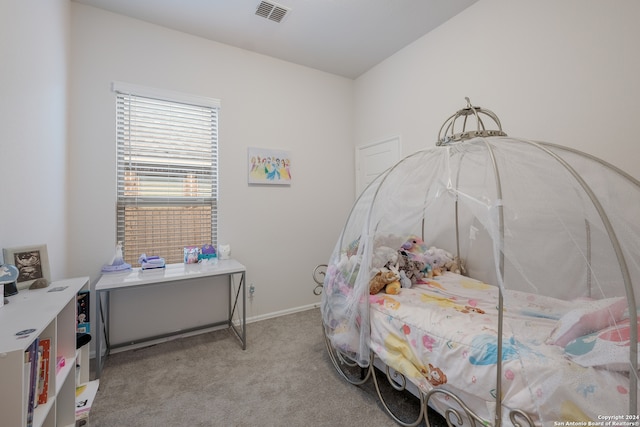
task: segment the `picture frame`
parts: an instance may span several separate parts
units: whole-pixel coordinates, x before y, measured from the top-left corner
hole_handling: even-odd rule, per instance
[[[291,157],[289,151],[249,147],[247,151],[248,184],[289,185],[292,183],[291,166]]]
[[[47,281],[47,284],[51,283],[51,278],[47,248],[46,244],[27,246],[3,249],[4,262],[7,264],[12,264],[16,266],[19,272],[17,280],[17,289],[28,289],[35,280],[43,278]]]

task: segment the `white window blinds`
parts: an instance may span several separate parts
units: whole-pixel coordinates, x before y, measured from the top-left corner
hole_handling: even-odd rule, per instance
[[[139,254],[156,255],[164,257],[167,263],[182,262],[184,246],[200,246],[209,243],[217,246],[218,152],[218,118],[219,104],[215,100],[161,92],[155,90],[114,83],[116,95],[117,143],[117,239],[122,242],[125,261],[137,266]]]

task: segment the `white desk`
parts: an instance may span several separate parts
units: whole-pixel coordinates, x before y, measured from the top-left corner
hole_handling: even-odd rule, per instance
[[[186,280],[206,277],[229,276],[229,307],[228,320],[179,331],[181,334],[225,324],[237,335],[241,342],[243,351],[246,347],[246,299],[245,266],[233,259],[227,260],[219,260],[217,264],[168,264],[165,268],[145,270],[135,268],[126,272],[104,273],[98,281],[95,287],[98,310],[96,314],[96,378],[100,377],[103,364],[102,351],[102,339],[103,331],[106,345],[105,358],[109,353],[110,349],[118,346],[111,346],[109,340],[109,315],[110,293],[114,291],[163,284],[177,283]],[[241,330],[237,329],[232,320],[236,309],[241,289],[242,291],[242,313]],[[137,342],[145,342],[175,335],[177,333],[170,333],[145,338]],[[234,299],[232,286],[233,278],[236,274],[240,275],[240,282]]]

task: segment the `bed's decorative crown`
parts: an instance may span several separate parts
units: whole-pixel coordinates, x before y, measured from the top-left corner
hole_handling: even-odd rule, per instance
[[[489,110],[476,106],[471,105],[469,98],[465,97],[467,103],[466,107],[458,111],[447,119],[442,126],[438,134],[437,146],[445,145],[477,137],[506,136],[507,134],[502,131],[501,123],[496,114]],[[483,119],[483,116],[490,118],[497,126],[499,130],[494,130],[486,129]],[[467,121],[470,116],[475,116],[477,126],[475,130],[467,130]],[[456,121],[462,119],[462,130],[456,133],[455,129]]]

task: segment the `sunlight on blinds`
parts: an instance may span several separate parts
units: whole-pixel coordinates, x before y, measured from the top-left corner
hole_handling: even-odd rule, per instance
[[[217,245],[218,147],[218,108],[154,98],[121,92],[114,86],[116,94],[117,150],[117,239],[123,242],[124,261],[136,265],[140,253],[164,257],[167,263],[182,262],[183,247],[188,246],[201,246],[208,243]]]

